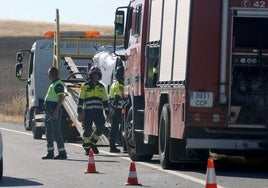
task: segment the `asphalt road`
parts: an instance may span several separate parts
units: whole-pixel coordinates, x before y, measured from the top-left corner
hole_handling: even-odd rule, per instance
[[[3,136],[4,148],[4,175],[2,181],[0,181],[0,187],[63,187],[67,188],[80,187],[107,187],[112,188],[125,187],[125,183],[128,181],[129,175],[130,161],[126,154],[122,153],[118,154],[110,154],[107,147],[100,147],[100,154],[94,156],[96,170],[100,173],[92,174],[87,174],[83,173],[87,170],[89,156],[85,155],[80,143],[66,143],[66,148],[68,155],[68,160],[41,160],[41,157],[46,154],[46,140],[34,140],[31,133],[24,130],[23,126],[7,123],[0,123],[0,130]],[[165,188],[179,187],[180,188],[196,188],[205,187],[206,181],[206,164],[200,165],[192,164],[181,166],[176,166],[171,170],[162,170],[159,164],[159,161],[156,155],[150,163],[137,162],[135,163],[138,182],[144,187]],[[264,165],[259,164],[260,160],[254,161],[250,163],[243,163],[239,160],[230,162],[222,159],[222,161],[215,161],[216,181],[219,188],[268,188],[268,170]]]

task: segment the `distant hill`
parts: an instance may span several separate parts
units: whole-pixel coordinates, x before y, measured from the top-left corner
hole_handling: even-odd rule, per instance
[[[54,30],[55,26],[55,23],[51,22],[47,22],[27,21],[7,20],[1,20],[0,18],[0,37],[7,37],[7,36],[11,37],[32,36],[43,36],[44,32],[50,30]],[[101,35],[105,36],[109,35],[113,35],[113,27],[111,26],[97,26],[91,25],[71,24],[66,24],[62,23],[61,25],[60,23],[60,30],[75,30],[79,31],[92,30],[96,30],[100,31]]]

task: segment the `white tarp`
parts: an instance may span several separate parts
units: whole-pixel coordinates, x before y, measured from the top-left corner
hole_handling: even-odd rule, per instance
[[[117,57],[113,52],[113,47],[105,47],[101,49],[99,53],[96,54],[93,58],[94,64],[100,68],[102,72],[102,81],[105,85],[107,89],[110,88],[111,85],[113,81],[113,75],[115,71],[116,61]],[[117,53],[122,54],[123,54],[123,50],[118,48]]]

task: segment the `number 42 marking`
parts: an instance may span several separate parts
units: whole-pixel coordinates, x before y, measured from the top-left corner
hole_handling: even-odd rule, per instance
[[[261,8],[265,8],[266,6],[266,2],[264,1],[255,1],[255,4],[254,2],[253,7]]]

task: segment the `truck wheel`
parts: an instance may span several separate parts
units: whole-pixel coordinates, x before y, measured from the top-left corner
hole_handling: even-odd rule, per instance
[[[35,126],[35,122],[33,122],[32,133],[33,131],[33,138],[36,139],[42,139],[43,129],[39,127],[37,127]]]
[[[33,110],[31,109],[30,111],[28,107],[25,111],[24,118],[24,126],[25,130],[30,131],[32,130],[32,125],[31,127],[33,115]]]
[[[170,140],[170,109],[168,104],[165,104],[162,109],[161,115],[160,117],[159,134],[158,141],[159,151],[160,163],[163,169],[168,169],[171,165],[171,163],[169,159],[169,155],[170,147],[169,148]]]
[[[125,130],[125,136],[126,146],[128,153],[129,156],[132,161],[150,161],[152,159],[153,155],[153,154],[144,155],[142,154],[137,154],[136,151],[136,144],[137,144],[134,139],[134,130],[133,123],[132,112],[132,108],[130,108],[129,112],[128,112],[126,125]],[[142,143],[137,143],[140,144],[144,144]]]
[[[35,119],[33,119],[32,122],[32,126],[33,138],[36,139],[42,139],[43,129],[42,127],[36,127],[36,123]],[[36,111],[35,109],[33,116],[34,117],[34,116],[36,112]]]

